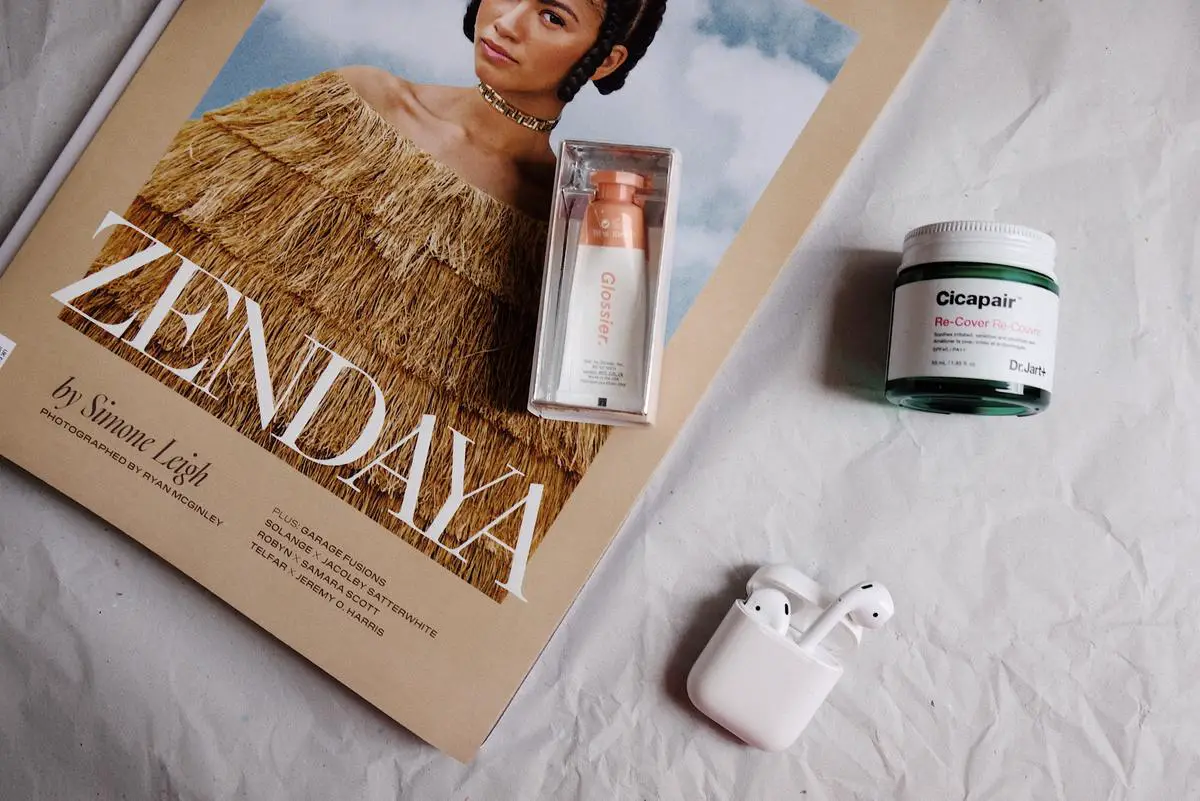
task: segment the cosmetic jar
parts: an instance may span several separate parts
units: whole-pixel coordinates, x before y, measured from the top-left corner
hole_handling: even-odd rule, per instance
[[[902,260],[893,289],[886,395],[890,403],[920,411],[998,416],[1026,416],[1040,413],[1050,405],[1055,364],[1059,292],[1055,271],[1056,241],[1045,233],[1025,227],[991,222],[951,221],[915,228],[905,237]]]

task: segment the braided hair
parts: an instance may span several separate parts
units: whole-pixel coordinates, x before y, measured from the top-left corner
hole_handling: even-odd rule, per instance
[[[600,94],[607,95],[623,87],[629,74],[649,49],[662,23],[668,0],[605,0],[606,11],[597,40],[590,49],[576,64],[559,87],[558,98],[564,102],[570,102],[609,56],[616,45],[624,45],[629,53],[625,61],[609,75],[594,82]],[[464,19],[463,30],[468,39],[474,41],[477,14],[482,0],[470,0]]]

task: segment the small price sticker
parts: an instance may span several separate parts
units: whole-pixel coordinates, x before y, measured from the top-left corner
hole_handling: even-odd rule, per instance
[[[0,333],[0,367],[2,367],[7,359],[11,354],[15,347],[15,343]]]

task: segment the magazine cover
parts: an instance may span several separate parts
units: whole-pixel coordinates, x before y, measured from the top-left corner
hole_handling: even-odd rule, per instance
[[[945,0],[911,0],[879,7],[867,0],[370,0],[186,0],[0,282],[0,452],[134,537],[418,735],[461,760],[477,751],[616,531],[652,471],[935,22]],[[542,420],[526,409],[558,142],[566,138],[677,148],[683,165],[660,421],[648,430]]]

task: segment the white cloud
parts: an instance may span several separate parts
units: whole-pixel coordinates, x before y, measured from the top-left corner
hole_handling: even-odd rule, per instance
[[[680,267],[680,273],[690,272],[688,267],[703,264],[718,256],[727,248],[736,232],[732,230],[722,230],[681,224],[677,232],[675,254],[675,259]]]
[[[694,52],[686,78],[693,97],[714,116],[722,116],[734,124],[737,132],[735,145],[726,162],[729,182],[741,189],[744,195],[755,197],[761,192],[793,145],[797,136],[815,111],[826,91],[827,83],[809,69],[787,57],[768,57],[754,47],[727,48],[714,40],[707,40]]]
[[[471,44],[460,30],[466,4],[450,0],[268,0],[265,9],[278,15],[283,23],[292,29],[293,34],[308,39],[316,46],[325,48],[335,55],[357,53],[383,55],[387,61],[419,64],[430,80],[441,82],[459,82],[471,74]]]

